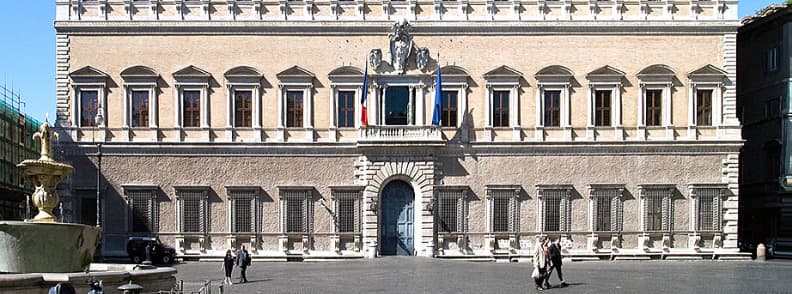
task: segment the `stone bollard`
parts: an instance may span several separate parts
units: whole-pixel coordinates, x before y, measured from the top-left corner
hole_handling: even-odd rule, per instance
[[[766,247],[763,243],[759,243],[756,248],[756,260],[763,261],[767,260],[766,259]]]

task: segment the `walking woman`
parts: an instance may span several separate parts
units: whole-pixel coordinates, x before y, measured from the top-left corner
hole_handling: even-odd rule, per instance
[[[231,278],[235,260],[231,250],[227,250],[226,254],[223,261],[223,265],[225,273],[225,277],[224,282],[226,284],[232,284],[232,282]]]
[[[547,241],[546,237],[542,237],[535,248],[533,256],[533,262],[534,268],[532,276],[535,282],[535,286],[537,291],[543,291],[544,289],[542,285],[545,279],[547,272]]]

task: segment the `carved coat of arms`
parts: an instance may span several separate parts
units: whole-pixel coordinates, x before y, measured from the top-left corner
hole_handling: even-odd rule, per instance
[[[399,23],[394,23],[393,28],[393,32],[389,35],[390,39],[390,45],[391,63],[397,73],[404,74],[406,67],[407,61],[411,53],[413,45],[413,39],[411,33],[411,24],[406,19]]]

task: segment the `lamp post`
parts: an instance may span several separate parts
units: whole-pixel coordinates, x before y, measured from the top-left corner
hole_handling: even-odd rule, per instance
[[[101,200],[101,195],[100,191],[101,187],[101,180],[102,158],[102,154],[101,150],[102,146],[101,141],[96,144],[97,152],[97,163],[96,188],[96,227],[101,227],[101,208],[100,204]],[[96,118],[95,116],[96,127],[98,128],[102,126],[104,122],[103,110],[100,106],[97,111]]]

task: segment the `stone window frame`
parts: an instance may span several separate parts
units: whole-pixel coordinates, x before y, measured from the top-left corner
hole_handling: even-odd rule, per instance
[[[690,83],[688,95],[688,138],[698,138],[697,128],[717,128],[723,125],[722,117],[723,113],[723,94],[725,90],[724,82],[727,77],[727,72],[710,64],[704,66],[688,73],[689,84]],[[698,126],[698,90],[712,90],[711,100],[711,124],[707,126]]]
[[[156,235],[159,231],[159,204],[158,197],[159,186],[155,185],[147,185],[127,184],[122,186],[125,200],[129,208],[125,212],[125,217],[127,225],[126,229],[128,233],[136,234],[143,233],[150,233]],[[135,231],[134,222],[134,206],[133,193],[142,193],[140,194],[148,193],[149,203],[148,202],[149,212],[148,221],[150,225],[150,232]]]
[[[263,103],[261,82],[263,78],[263,73],[254,67],[244,65],[240,65],[231,68],[224,73],[226,88],[226,112],[225,141],[232,142],[237,139],[234,132],[235,129],[252,129],[254,132],[254,142],[260,142],[262,137],[262,113]],[[236,127],[236,91],[251,91],[251,127]]]
[[[486,141],[494,141],[494,136],[493,117],[493,96],[495,91],[509,91],[509,125],[507,128],[512,129],[512,136],[514,141],[519,141],[522,139],[521,128],[519,122],[519,97],[520,81],[523,76],[522,73],[506,65],[502,65],[484,74],[483,77],[486,82],[485,103],[485,121],[484,128]],[[499,129],[503,127],[496,127]]]
[[[466,185],[438,185],[434,187],[436,205],[434,209],[436,210],[435,214],[437,226],[440,226],[440,219],[442,216],[444,211],[443,198],[454,199],[456,200],[453,208],[456,218],[455,222],[456,230],[448,231],[441,230],[439,227],[436,229],[438,234],[464,234],[469,232],[469,200],[470,188]]]
[[[637,74],[639,81],[638,101],[637,105],[638,115],[637,126],[639,139],[646,140],[648,134],[647,129],[657,128],[660,129],[665,128],[665,138],[674,138],[674,127],[672,123],[672,93],[676,76],[676,72],[669,66],[662,64],[657,64],[646,67]],[[646,121],[646,94],[647,90],[662,90],[661,117],[661,122],[660,126],[647,126]]]
[[[312,234],[314,225],[313,224],[315,188],[312,186],[278,186],[280,207],[280,232],[285,235],[308,235]],[[297,232],[291,232],[288,228],[288,201],[303,201],[301,221],[301,231]]]
[[[173,186],[176,200],[176,222],[179,234],[184,235],[199,235],[204,237],[208,236],[210,229],[211,210],[209,207],[209,200],[208,202],[210,187],[208,186]],[[199,206],[198,220],[199,228],[197,232],[185,232],[184,229],[186,221],[184,204],[185,205],[186,198],[192,198],[194,197],[199,198],[198,201],[200,201]]]
[[[210,136],[209,105],[209,95],[210,81],[212,77],[210,73],[193,65],[190,65],[172,74],[175,81],[174,85],[175,89],[174,94],[174,112],[174,128],[175,132],[174,137],[180,141],[183,140],[182,132],[186,130],[201,130],[202,136],[201,141],[209,141]],[[183,127],[184,120],[183,115],[184,111],[183,98],[184,91],[200,91],[200,123],[199,127]]]
[[[233,234],[252,234],[260,232],[261,230],[262,209],[260,207],[261,188],[257,186],[226,186],[227,206],[227,217],[228,231]],[[249,217],[250,225],[250,231],[242,231],[237,229],[238,219],[236,207],[238,201],[250,201],[250,207]]]
[[[486,226],[486,230],[491,234],[516,234],[519,230],[520,211],[519,206],[520,206],[519,195],[523,188],[519,185],[488,184],[490,185],[485,185],[486,195]],[[507,215],[508,221],[507,230],[503,231],[495,232],[494,227],[494,219],[495,215],[494,206],[494,197],[507,197],[509,201]]]
[[[535,185],[537,197],[537,213],[538,219],[537,225],[538,231],[543,233],[547,232],[556,233],[567,233],[571,231],[572,211],[572,207],[571,203],[572,199],[572,194],[574,190],[574,186],[569,184],[538,184]],[[548,191],[562,191],[559,207],[559,231],[546,231],[545,229],[547,221],[545,212],[546,210],[546,195]]]
[[[334,226],[335,233],[340,234],[362,234],[363,226],[363,198],[364,186],[331,186],[331,195],[333,202],[336,220],[336,224]],[[341,198],[351,199],[354,201],[353,210],[354,215],[352,217],[354,221],[353,226],[353,230],[348,232],[341,232]]]
[[[615,132],[614,140],[624,140],[622,120],[622,93],[626,73],[609,65],[605,65],[587,74],[585,78],[589,81],[587,105],[589,117],[587,121],[587,128],[586,137],[591,140],[597,140],[596,129],[608,129],[612,128]],[[596,93],[599,91],[611,91],[611,98],[610,105],[611,109],[609,126],[596,126],[596,116],[597,112],[596,107]]]
[[[541,141],[545,141],[545,128],[562,129],[564,132],[564,140],[572,140],[571,111],[571,95],[574,78],[574,73],[569,69],[560,65],[550,65],[539,70],[535,75],[537,82],[535,102],[536,107],[535,111],[535,138]],[[548,127],[544,125],[545,119],[545,91],[560,91],[560,101],[559,126]]]
[[[440,72],[442,76],[442,86],[441,91],[457,91],[457,123],[455,126],[443,127],[444,128],[451,128],[460,129],[465,128],[465,116],[467,112],[468,104],[468,96],[467,90],[469,86],[468,79],[470,78],[470,74],[462,67],[452,65],[448,65],[440,68]],[[437,76],[437,70],[432,75]]]
[[[688,188],[690,200],[690,229],[695,232],[722,232],[723,208],[723,201],[726,197],[728,192],[728,184],[718,183],[693,183],[688,185]],[[717,190],[717,195],[712,195],[713,199],[712,208],[712,228],[708,229],[707,228],[701,229],[701,215],[702,211],[700,203],[703,190]]]
[[[93,128],[102,129],[100,140],[104,140],[103,132],[107,127],[107,113],[106,109],[107,101],[107,96],[109,75],[91,66],[86,66],[74,71],[69,74],[71,81],[73,95],[72,128]],[[97,91],[97,116],[100,112],[103,115],[104,119],[100,125],[96,126],[82,126],[81,121],[81,114],[82,110],[81,101],[81,92],[86,91]],[[77,139],[77,136],[72,137]]]
[[[293,66],[275,75],[279,81],[278,88],[278,116],[277,139],[282,142],[286,141],[286,131],[292,129],[303,129],[305,133],[305,141],[314,141],[313,100],[313,96],[315,75],[309,71],[298,66]],[[287,111],[286,106],[287,93],[290,91],[303,91],[303,124],[302,128],[285,127]]]
[[[339,137],[338,132],[339,129],[349,129],[354,128],[356,129],[361,127],[361,115],[362,109],[361,102],[363,90],[363,78],[364,73],[359,68],[352,66],[342,66],[331,71],[328,75],[330,82],[330,94],[329,105],[330,109],[329,136],[331,141],[337,141]],[[338,101],[339,97],[339,93],[345,91],[350,92],[354,92],[354,112],[353,127],[339,127]],[[369,97],[371,100],[373,97]]]
[[[140,130],[145,129],[151,130],[154,142],[158,137],[158,132],[159,110],[158,97],[159,91],[158,82],[160,78],[160,74],[150,67],[139,65],[124,69],[120,74],[124,82],[124,90],[125,94],[124,105],[124,115],[123,129],[127,141],[133,140],[132,130],[136,129]],[[133,112],[133,93],[139,91],[148,92],[148,126],[132,127]]]
[[[589,229],[592,233],[601,232],[619,232],[623,231],[624,205],[624,200],[625,184],[590,184],[588,188],[589,198]],[[611,202],[611,213],[608,217],[610,220],[610,230],[598,230],[598,220],[600,216],[598,213],[599,198],[603,197],[607,197],[608,194],[612,195]],[[599,194],[603,191],[608,191],[611,193],[606,193]],[[607,196],[601,196],[605,194]]]
[[[641,216],[640,231],[644,234],[661,232],[666,234],[674,230],[674,206],[673,195],[676,190],[676,186],[673,184],[639,184],[638,186],[640,202]],[[663,197],[661,205],[661,228],[658,230],[648,230],[648,203],[647,198],[650,190],[659,192],[656,193],[661,193],[665,190],[665,195],[661,196]]]

